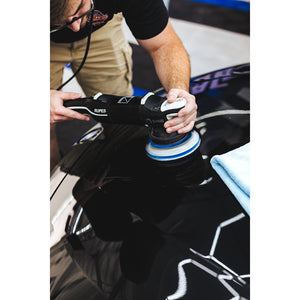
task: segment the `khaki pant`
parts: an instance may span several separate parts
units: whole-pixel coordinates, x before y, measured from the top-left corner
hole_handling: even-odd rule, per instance
[[[77,79],[87,97],[92,96],[99,92],[106,94],[111,94],[123,96],[128,95],[132,95],[133,90],[131,85],[132,75],[132,60],[131,58],[132,50],[125,37],[122,27],[122,14],[118,14],[103,27],[92,33],[89,51],[85,64],[77,76]],[[62,83],[63,70],[66,64],[70,62],[72,71],[75,72],[81,64],[86,48],[87,37],[86,39],[71,43],[50,43],[50,85],[51,89],[57,89]]]
[[[132,95],[133,91],[131,83],[132,77],[132,50],[125,37],[122,27],[122,23],[123,15],[120,13],[114,16],[105,26],[92,33],[89,51],[85,63],[76,78],[82,89],[87,97],[92,96],[99,92],[106,94],[125,96]],[[85,53],[86,48],[87,38],[71,43],[50,43],[50,89],[56,89],[62,84],[63,72],[65,65],[69,63],[73,72],[77,70],[81,63]],[[55,131],[55,124],[51,124],[50,129],[50,157],[50,170],[58,163],[60,158]]]

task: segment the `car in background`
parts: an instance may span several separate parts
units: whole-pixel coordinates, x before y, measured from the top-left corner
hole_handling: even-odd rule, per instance
[[[196,98],[198,113],[194,128],[201,136],[200,150],[204,165],[188,165],[181,175],[188,179],[182,184],[166,179],[165,174],[161,174],[159,168],[150,167],[143,148],[148,137],[136,138],[119,148],[109,147],[102,124],[96,124],[76,142],[52,172],[51,177],[50,225],[51,229],[51,278],[50,289],[51,299],[77,300],[107,299],[138,300],[250,299],[250,216],[209,163],[213,156],[227,153],[250,142],[250,64],[243,64],[218,70],[191,78],[190,91]],[[166,96],[165,89],[158,89],[154,94]]]

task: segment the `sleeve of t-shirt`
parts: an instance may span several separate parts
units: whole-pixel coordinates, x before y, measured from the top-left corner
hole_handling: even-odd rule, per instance
[[[126,0],[128,1],[121,0],[123,3],[123,7],[122,11],[127,24],[135,38],[140,39],[148,39],[153,37],[161,33],[166,26],[168,22],[169,15],[167,10],[162,0]]]

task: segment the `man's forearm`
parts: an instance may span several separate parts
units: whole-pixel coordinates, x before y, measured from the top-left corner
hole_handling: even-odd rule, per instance
[[[173,88],[178,89],[189,90],[190,72],[190,62],[189,57],[180,39],[175,32],[172,26],[170,20],[165,29],[160,34],[153,38],[146,40],[138,40],[141,46],[147,50],[151,56],[154,63],[157,74],[162,84],[167,91]]]
[[[186,51],[182,45],[180,41],[174,45],[170,46],[164,46],[151,53],[152,58],[154,63],[157,74],[162,84],[167,91],[173,88],[182,89],[188,92],[189,90],[189,86],[191,70],[189,57]]]
[[[161,33],[154,37],[147,40],[139,40],[140,45],[148,51],[152,58],[156,69],[157,74],[163,86],[168,93],[167,96],[167,101],[170,103],[174,102],[178,98],[182,98],[186,99],[186,106],[179,111],[178,116],[166,122],[164,125],[168,133],[176,131],[179,133],[184,133],[192,130],[196,117],[197,111],[197,107],[194,96],[189,93],[189,87],[191,70],[189,57],[181,41],[174,31],[170,22],[170,20],[165,28]]]

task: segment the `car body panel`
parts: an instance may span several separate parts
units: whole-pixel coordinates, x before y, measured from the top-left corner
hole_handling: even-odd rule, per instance
[[[199,183],[188,186],[174,185],[162,182],[163,176],[148,165],[144,155],[144,147],[147,137],[134,140],[114,152],[107,154],[104,159],[101,155],[106,147],[105,133],[90,135],[92,140],[80,139],[65,156],[57,167],[51,178],[51,200],[50,204],[52,233],[51,264],[51,299],[136,299],[141,300],[170,299],[249,299],[249,279],[250,275],[249,256],[249,217],[223,182],[210,166],[209,161],[212,156],[230,151],[250,141],[250,67],[248,63],[197,76],[191,79],[191,92],[195,95],[198,107],[198,113],[195,128],[201,136],[200,151],[206,163],[206,178]],[[76,202],[78,186],[86,188],[86,184],[104,179],[109,181],[105,187],[106,195],[97,202],[96,208],[101,224],[100,231],[93,228],[81,205]],[[107,157],[111,162],[111,167],[107,174],[104,168]],[[161,89],[155,92],[159,95],[167,94]],[[127,216],[135,221],[128,225]],[[84,197],[90,197],[88,188]],[[199,171],[196,167],[193,174]]]

